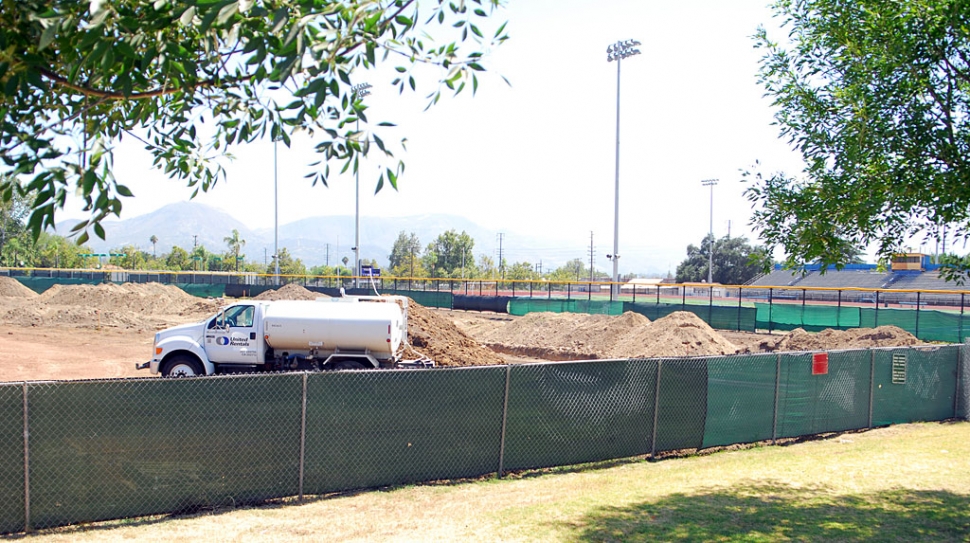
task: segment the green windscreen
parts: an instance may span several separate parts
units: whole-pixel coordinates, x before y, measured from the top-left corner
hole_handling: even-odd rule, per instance
[[[704,447],[754,442],[771,439],[772,432],[777,360],[777,354],[757,355],[713,358],[708,360],[707,412],[703,443]]]
[[[96,520],[189,510],[202,506],[233,505],[292,495],[298,493],[302,374],[251,377],[137,380],[30,384],[28,391],[30,442],[30,500],[31,526],[38,528]]]
[[[796,304],[778,303],[772,304],[756,303],[757,318],[757,325],[758,329],[791,330],[800,328],[810,331],[820,331],[828,328],[835,329],[855,328],[860,326],[860,311],[858,307],[817,306]]]
[[[657,421],[656,452],[700,448],[703,444],[706,418],[708,409],[707,397],[708,385],[708,368],[706,359],[661,359],[659,396]]]
[[[655,381],[657,364],[655,360],[605,360],[601,361],[534,364],[512,366],[508,402],[508,414],[505,443],[504,468],[509,470],[573,464],[646,454],[650,452],[653,421]]]
[[[535,312],[570,313],[579,313],[619,315],[624,311],[624,303],[601,300],[530,298],[513,298],[509,304],[509,314],[520,316]]]
[[[24,435],[23,398],[23,383],[0,385],[0,411],[4,415],[0,420],[0,491],[4,498],[0,502],[0,533],[23,531],[25,520]]]
[[[834,351],[828,353],[828,364],[825,373],[813,374],[813,353],[782,354],[779,388],[777,437],[792,437],[868,427],[871,361],[869,351]]]
[[[918,421],[935,421],[954,417],[955,395],[957,388],[957,370],[960,346],[881,350],[875,352],[873,418],[873,425],[877,426]]]
[[[497,471],[499,463],[506,368],[502,366],[467,368],[448,368],[431,370],[345,371],[309,375],[307,394],[307,414],[305,490],[308,494],[439,479],[476,476]]]

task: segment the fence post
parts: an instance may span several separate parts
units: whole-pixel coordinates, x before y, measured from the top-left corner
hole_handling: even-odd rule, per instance
[[[778,413],[779,401],[780,383],[781,361],[781,355],[780,353],[776,355],[776,373],[775,392],[774,399],[773,418],[772,441],[773,446],[776,442],[777,436]]]
[[[919,339],[919,326],[920,304],[921,291],[920,293],[918,290],[917,295],[916,308],[915,331],[915,336]]]
[[[655,459],[656,455],[656,441],[658,429],[659,396],[660,390],[662,360],[658,358],[655,385],[653,423],[651,445],[651,460]]]
[[[769,335],[772,331],[772,315],[773,301],[772,299],[773,289],[769,288],[768,297],[768,303],[769,307],[768,316],[768,329]]]
[[[24,461],[24,532],[28,534],[31,530],[30,519],[30,499],[29,454],[29,436],[28,413],[28,383],[24,381],[23,385],[23,441],[24,453],[23,457]]]
[[[873,428],[873,422],[874,388],[875,358],[875,350],[870,349],[870,390],[868,410],[868,428]]]
[[[954,402],[954,413],[953,417],[956,418],[960,416],[960,396],[965,393],[970,393],[970,386],[964,384],[963,388],[967,391],[961,390],[962,371],[962,367],[964,363],[965,353],[967,346],[965,345],[959,345],[956,366],[957,364],[956,375],[956,388]],[[968,411],[967,419],[970,420],[970,411]]]
[[[875,306],[874,323],[874,327],[878,327],[878,321],[879,301],[879,297],[880,291],[876,290],[875,295]]]
[[[302,382],[302,403],[301,424],[300,445],[299,468],[298,499],[301,503],[304,498],[304,494],[303,490],[304,484],[305,454],[306,434],[307,396],[307,389],[308,373],[303,371]]]
[[[963,302],[964,298],[967,294],[963,291],[960,295],[960,330],[957,336],[957,343],[963,343]]]
[[[742,302],[742,295],[743,289],[739,285],[738,292],[738,302],[737,325],[737,331],[741,332],[741,328]]]
[[[500,443],[500,450],[497,477],[502,478],[504,471],[504,455],[506,432],[507,417],[510,380],[511,365],[506,365],[506,373],[504,397]]]
[[[709,312],[708,325],[713,326],[713,292],[714,288],[712,283],[709,287]]]

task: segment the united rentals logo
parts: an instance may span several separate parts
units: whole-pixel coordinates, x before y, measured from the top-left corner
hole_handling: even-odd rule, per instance
[[[229,345],[230,341],[229,337],[227,336],[224,336],[216,338],[216,341],[217,345],[224,346]]]

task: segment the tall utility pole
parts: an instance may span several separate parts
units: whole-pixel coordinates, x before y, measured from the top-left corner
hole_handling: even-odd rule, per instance
[[[611,291],[614,297],[619,293],[618,284],[619,280],[618,263],[619,255],[618,251],[619,213],[619,179],[620,157],[620,104],[621,60],[641,53],[636,47],[640,45],[640,41],[632,40],[619,41],[607,48],[608,62],[617,61],[617,69],[616,136],[615,181],[614,227],[614,242],[612,255],[607,257],[613,261],[613,273]]]
[[[702,186],[710,186],[710,229],[709,233],[711,238],[709,250],[709,259],[708,282],[709,285],[713,283],[712,278],[714,245],[713,226],[713,187],[718,183],[719,179],[709,179],[705,180],[702,180]]]
[[[590,237],[590,249],[589,247],[590,265],[589,279],[591,283],[593,280],[594,256],[594,250],[593,233],[591,230]]]
[[[355,238],[354,255],[355,253],[354,283],[355,287],[359,286],[357,277],[360,275],[360,228],[359,205],[360,199],[359,194],[359,160],[355,159]],[[370,94],[371,85],[368,83],[360,83],[351,88],[356,101],[362,100],[366,95]],[[357,117],[356,130],[359,140],[359,111]]]
[[[329,252],[330,244],[328,243],[324,245],[326,250],[325,255],[325,266],[329,268]]]

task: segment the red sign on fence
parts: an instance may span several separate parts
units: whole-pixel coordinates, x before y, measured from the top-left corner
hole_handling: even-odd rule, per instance
[[[829,358],[828,353],[814,353],[812,357],[812,375],[826,375],[828,372],[828,366]]]

